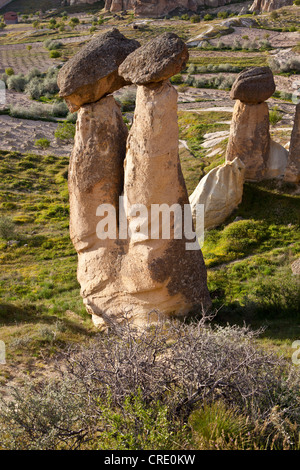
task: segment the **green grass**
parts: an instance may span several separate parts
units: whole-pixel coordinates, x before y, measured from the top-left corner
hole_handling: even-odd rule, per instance
[[[191,50],[188,65],[193,64],[201,66],[206,66],[210,64],[215,65],[219,65],[228,64],[242,68],[246,68],[252,66],[267,66],[268,56],[266,53],[258,53],[254,56],[253,53],[249,53],[249,57],[244,55],[241,58],[237,52],[237,56],[230,56],[226,55],[222,56],[215,56],[211,55],[207,56],[202,56],[201,51]]]
[[[180,111],[178,115],[180,134],[180,139],[187,142],[190,152],[185,150],[181,152],[181,163],[189,195],[191,194],[197,185],[201,177],[214,167],[224,162],[224,155],[218,155],[210,159],[205,157],[205,151],[199,148],[204,139],[204,135],[208,133],[228,130],[229,125],[221,122],[231,120],[231,113],[223,112],[201,112],[197,113],[191,112],[182,112]]]
[[[241,205],[223,226],[207,232],[203,252],[208,268],[208,283],[215,307],[219,310],[218,321],[242,324],[245,320],[255,328],[267,324],[267,328],[260,341],[266,346],[290,357],[292,340],[298,339],[300,334],[300,281],[298,276],[292,276],[290,263],[300,255],[300,197],[289,194],[292,190],[289,186],[278,189],[273,182],[256,184],[246,184]],[[234,221],[237,216],[245,220]]]
[[[6,305],[10,305],[16,302],[19,305],[26,304],[33,305],[41,312],[60,314],[69,308],[82,315],[84,311],[79,295],[79,288],[76,278],[76,265],[77,257],[68,235],[68,222],[69,210],[68,206],[67,175],[68,158],[64,157],[59,157],[31,155],[22,155],[18,153],[0,152],[0,215],[9,217],[15,225],[13,238],[16,242],[10,245],[4,238],[0,242],[0,259],[2,267],[0,281],[1,302]]]
[[[76,278],[77,256],[69,238],[69,211],[67,181],[68,157],[46,156],[0,151],[0,216],[13,222],[14,230],[11,237],[0,238],[0,337],[8,344],[8,358],[18,357],[17,369],[26,367],[33,357],[39,362],[43,356],[52,355],[70,342],[85,341],[94,331],[81,299],[79,286]],[[245,321],[256,328],[267,324],[268,328],[259,341],[268,349],[290,356],[292,340],[299,339],[299,288],[296,278],[291,276],[290,263],[300,254],[299,217],[299,197],[294,194],[294,186],[270,181],[257,184],[245,183],[243,200],[240,206],[221,227],[207,232],[203,252],[208,269],[208,283],[214,307],[219,310],[215,321],[219,323],[241,324]],[[179,111],[180,139],[186,140],[190,151],[183,149],[180,153],[182,167],[189,194],[193,191],[203,175],[223,161],[222,154],[207,159],[200,147],[205,133],[227,130],[231,114],[223,112],[187,112]],[[1,371],[0,381],[13,374],[11,368],[7,367]],[[235,221],[237,216],[244,220]]]

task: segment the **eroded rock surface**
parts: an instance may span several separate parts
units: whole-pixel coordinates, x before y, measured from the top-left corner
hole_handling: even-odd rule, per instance
[[[289,150],[288,162],[285,173],[284,177],[285,181],[296,183],[300,183],[300,103],[296,106],[296,110],[294,123]]]
[[[266,166],[269,156],[270,149],[269,112],[267,103],[253,104],[245,104],[238,100],[235,105],[230,130],[230,135],[226,153],[226,161],[233,161],[237,156],[245,165],[245,176],[246,180],[257,181],[264,179],[266,170]]]
[[[230,93],[230,98],[233,100],[241,100],[243,103],[254,104],[262,103],[272,96],[276,88],[272,71],[269,67],[252,67],[241,72],[234,83]]]
[[[266,163],[265,179],[281,178],[284,175],[288,159],[288,152],[283,146],[276,142],[271,139],[270,144],[270,148],[269,157]]]
[[[71,156],[69,172],[70,222],[70,236],[78,255],[78,268],[77,272],[78,280],[81,286],[81,294],[86,305],[88,312],[94,315],[98,308],[104,312],[109,309],[114,297],[121,290],[119,274],[121,265],[122,243],[118,240],[108,238],[102,241],[97,234],[97,225],[100,219],[97,215],[97,209],[100,204],[111,204],[118,212],[119,200],[123,187],[123,166],[126,150],[127,129],[123,121],[120,109],[114,98],[110,95],[95,103],[85,105],[79,110],[76,128],[74,148]]]
[[[129,9],[133,9],[136,16],[145,17],[159,17],[167,15],[175,10],[179,8],[192,12],[196,12],[207,7],[218,7],[232,3],[236,0],[106,0],[105,9],[112,12],[120,12]]]
[[[149,214],[154,204],[166,204],[168,208],[177,203],[183,219],[184,204],[189,205],[187,192],[180,165],[178,150],[177,92],[167,80],[159,84],[138,87],[134,123],[129,134],[125,166],[125,175],[124,194],[129,206],[138,203],[147,207]],[[186,240],[184,233],[181,239],[175,239],[174,233],[175,227],[173,219],[170,239],[130,240],[128,254],[125,258],[122,273],[124,288],[131,295],[131,304],[136,303],[135,310],[140,315],[156,308],[168,315],[184,315],[196,308],[200,311],[211,305],[206,284],[206,271],[201,250],[186,250]],[[155,220],[159,221],[155,217],[148,222],[149,237]],[[162,231],[162,222],[157,225]],[[128,215],[129,223],[132,218]]]
[[[167,79],[180,72],[186,65],[189,56],[187,47],[183,41],[175,34],[171,33],[165,33],[160,36],[150,41],[129,55],[119,67],[119,75],[123,77],[125,81],[129,81],[139,85],[143,85],[155,82],[159,82]]]
[[[136,41],[128,39],[124,36],[115,28],[92,40],[68,61],[61,69],[58,76],[58,83],[60,90],[60,96],[65,99],[71,112],[78,110],[83,104],[95,102],[105,95],[117,90],[128,83],[118,75],[118,67],[128,55],[141,45]]]
[[[250,11],[263,11],[268,12],[281,8],[285,6],[293,5],[293,0],[254,0],[254,1],[250,8]]]
[[[208,174],[203,177],[189,199],[191,206],[194,219],[196,215],[196,204],[204,204],[204,228],[208,229],[216,227],[224,222],[238,206],[241,203],[243,194],[243,186],[245,178],[245,165],[236,157],[232,162],[228,162],[211,170]]]
[[[160,314],[164,316],[182,316],[195,311],[200,312],[210,307],[210,299],[207,287],[206,270],[200,248],[191,223],[189,232],[185,231],[185,213],[187,209],[190,223],[192,218],[178,153],[177,92],[165,77],[177,71],[178,63],[182,66],[185,49],[178,38],[172,35],[163,35],[160,44],[167,58],[160,70],[157,56],[148,54],[146,69],[158,81],[145,86],[138,86],[134,123],[127,140],[128,133],[119,107],[112,95],[103,96],[98,100],[96,91],[105,74],[102,70],[88,87],[90,99],[97,101],[86,104],[81,102],[77,120],[75,142],[70,162],[69,179],[70,207],[70,236],[78,254],[78,277],[84,302],[96,325],[100,327],[122,321],[125,316],[136,324],[143,325]],[[132,210],[137,205],[146,210],[147,233],[145,238],[140,227],[132,228],[138,223],[144,225]],[[106,225],[115,227],[114,237],[105,235],[103,217],[107,212],[111,214],[112,207],[113,217]],[[167,221],[162,221],[158,212],[153,215],[152,210],[153,205],[167,207]],[[78,98],[77,78],[70,73],[70,88]],[[166,223],[170,221],[169,207],[171,207],[170,233],[163,237]],[[109,52],[101,51],[109,72]],[[87,59],[91,57],[83,55],[81,65],[89,66]],[[171,52],[177,48],[181,50],[175,60]],[[180,233],[178,237],[178,212],[181,220]],[[172,219],[172,205],[176,213]],[[113,74],[119,77],[113,65]],[[141,73],[140,69],[131,73]],[[119,199],[124,191],[124,199]],[[70,94],[65,99],[70,101]]]

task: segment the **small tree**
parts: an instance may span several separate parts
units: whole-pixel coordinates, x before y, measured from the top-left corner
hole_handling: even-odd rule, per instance
[[[69,24],[73,30],[80,22],[79,19],[76,17],[74,17],[70,20]]]

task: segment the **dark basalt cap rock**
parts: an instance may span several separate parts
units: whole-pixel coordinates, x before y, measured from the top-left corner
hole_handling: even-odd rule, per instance
[[[61,69],[58,76],[58,85],[60,89],[60,96],[65,99],[71,111],[75,111],[84,104],[97,101],[103,96],[117,90],[123,86],[128,84],[123,78],[118,75],[118,67],[126,57],[140,46],[139,42],[128,39],[124,36],[115,28],[99,36],[92,40],[68,61]]]
[[[245,103],[252,104],[257,104],[266,101],[275,91],[276,87],[272,71],[269,67],[255,67],[251,68],[248,68],[241,72],[234,83],[230,93],[230,98],[233,100],[239,100]]]
[[[180,72],[186,65],[189,56],[187,47],[183,41],[175,34],[171,33],[165,33],[160,36],[152,40],[129,55],[124,61],[119,68],[119,74],[127,81],[140,85],[145,85],[151,83],[156,83],[167,79]]]

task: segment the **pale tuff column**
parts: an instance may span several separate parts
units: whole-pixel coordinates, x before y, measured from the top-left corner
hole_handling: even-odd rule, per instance
[[[128,140],[125,167],[124,195],[128,205],[128,217],[129,225],[133,220],[129,211],[134,204],[142,204],[147,208],[148,222],[148,239],[137,240],[136,237],[130,241],[128,253],[122,264],[122,277],[124,289],[130,296],[133,315],[146,314],[154,309],[166,315],[181,315],[186,314],[195,307],[199,309],[207,307],[210,303],[206,282],[206,272],[201,251],[186,251],[186,239],[174,239],[174,218],[171,225],[171,239],[161,239],[163,225],[160,224],[159,240],[151,238],[151,216],[154,204],[165,204],[169,207],[175,204],[179,205],[179,214],[183,217],[183,206],[188,203],[188,197],[181,169],[178,153],[177,92],[168,81],[144,86],[138,86],[134,122]]]
[[[230,135],[226,155],[226,162],[232,161],[238,157],[245,165],[245,180],[258,181],[263,179],[265,174],[267,161],[269,157],[270,147],[269,116],[268,106],[265,102],[258,104],[248,104],[237,100],[235,104],[230,130]]]
[[[296,107],[296,111],[293,130],[292,132],[290,145],[289,152],[288,163],[285,172],[284,178],[286,182],[300,183],[300,102]]]
[[[83,106],[79,109],[74,147],[71,158],[69,172],[70,216],[70,236],[78,254],[78,280],[81,286],[81,294],[89,312],[100,315],[107,308],[106,303],[110,300],[112,291],[118,291],[118,283],[117,279],[120,268],[121,253],[123,249],[118,240],[101,240],[97,235],[97,225],[101,218],[97,214],[98,205],[109,204],[113,206],[118,214],[119,197],[122,193],[123,183],[123,163],[126,149],[127,129],[123,121],[120,109],[114,98],[110,95],[95,103]]]

